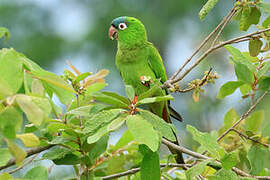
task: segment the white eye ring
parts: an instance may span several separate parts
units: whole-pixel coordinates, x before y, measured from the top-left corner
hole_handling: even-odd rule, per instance
[[[128,26],[124,23],[120,23],[118,26],[119,29],[122,30],[126,29],[127,27]]]

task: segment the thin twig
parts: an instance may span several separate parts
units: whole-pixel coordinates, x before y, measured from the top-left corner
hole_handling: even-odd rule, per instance
[[[32,155],[36,154],[49,149],[54,146],[56,145],[49,145],[49,146],[34,148],[27,150],[26,153],[27,154],[26,157],[28,157]],[[6,165],[2,166],[0,166],[0,170],[2,170],[11,166],[15,164],[16,162],[17,161],[13,158],[11,159],[10,159]]]
[[[183,147],[178,145],[176,145],[173,143],[163,138],[162,139],[162,143],[176,150],[184,153],[194,157],[196,158],[203,159],[211,159],[210,157],[200,154],[196,152],[194,152]],[[241,176],[254,178],[261,179],[265,179],[270,180],[270,176],[253,176],[235,167],[233,167],[232,170],[236,173]],[[217,164],[221,166],[221,163],[217,161],[216,162]]]
[[[213,47],[215,45],[223,30],[229,22],[235,13],[236,12],[235,7],[230,11],[230,12],[226,19],[225,20],[224,24],[222,26],[217,35],[213,41],[212,45],[210,46]]]
[[[270,145],[261,142],[257,140],[253,139],[246,135],[236,130],[237,129],[234,129],[230,130],[235,132],[246,139],[250,140],[254,142],[262,145],[268,148],[269,146]]]
[[[203,60],[210,54],[214,51],[226,45],[241,42],[246,41],[250,38],[255,36],[256,35],[269,31],[270,31],[270,28],[269,28],[262,30],[245,35],[235,38],[228,40],[210,48],[203,54],[199,57],[195,63],[184,72],[181,76],[176,79],[172,80],[168,80],[168,82],[165,82],[162,87],[164,87],[162,88],[169,86],[166,84],[170,83],[173,84],[179,81],[180,81],[193,69]],[[258,37],[260,37],[259,35]]]
[[[102,180],[106,180],[120,177],[128,175],[138,173],[136,172],[140,171],[140,168],[132,168],[134,169],[127,170],[127,171],[115,174],[102,177]],[[186,166],[190,166],[187,164],[181,164],[169,163],[167,164],[160,164],[160,167],[179,167],[184,168]]]
[[[175,72],[169,79],[169,81],[174,80],[176,77],[184,68],[192,59],[203,47],[209,40],[218,30],[223,24],[225,21],[230,15],[233,10],[234,12],[234,8],[232,8],[232,9],[222,20],[217,26],[203,41],[195,51],[185,62],[178,70],[178,71]]]
[[[21,169],[32,162],[38,155],[39,154],[36,154],[32,157],[26,162],[22,165],[6,173],[10,174],[15,173],[17,171]]]
[[[246,118],[250,115],[250,114],[255,108],[262,100],[270,90],[270,88],[269,86],[268,90],[265,91],[261,97],[257,99],[256,103],[251,106],[246,113],[243,114],[237,122],[236,122],[228,129],[217,139],[218,142],[223,138],[233,129],[239,124]]]

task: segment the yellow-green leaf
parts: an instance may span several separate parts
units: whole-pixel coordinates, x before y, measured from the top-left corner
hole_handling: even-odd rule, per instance
[[[38,137],[32,133],[26,133],[24,134],[17,134],[16,137],[20,139],[24,143],[25,147],[34,147],[39,146],[40,142]]]
[[[199,16],[202,21],[205,17],[212,9],[217,3],[219,0],[208,0],[207,2],[202,8],[199,13]]]
[[[263,44],[261,40],[258,38],[253,39],[249,40],[249,51],[251,56],[256,57],[260,52],[261,48]]]
[[[13,142],[9,140],[7,140],[8,147],[10,152],[13,156],[15,158],[16,162],[17,165],[21,165],[26,157],[26,152]]]

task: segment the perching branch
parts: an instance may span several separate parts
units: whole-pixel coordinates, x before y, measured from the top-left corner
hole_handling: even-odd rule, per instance
[[[138,173],[136,172],[140,171],[140,168],[132,168],[134,169],[127,170],[127,171],[115,174],[102,177],[102,180],[106,180],[120,177],[128,175]],[[170,163],[166,164],[160,164],[160,167],[179,167],[183,168],[189,166],[188,164],[181,164]]]
[[[28,157],[32,155],[37,154],[41,152],[49,149],[54,146],[56,145],[49,145],[49,146],[34,148],[30,149],[25,152],[27,153],[26,157]],[[13,158],[11,159],[10,159],[6,165],[0,167],[0,170],[2,170],[11,166],[15,164],[16,162],[17,161]]]
[[[26,162],[22,165],[8,172],[8,174],[10,174],[14,173],[19,170],[21,169],[32,162],[38,155],[39,154],[36,154],[32,157]]]
[[[177,76],[184,68],[192,59],[204,46],[209,40],[218,30],[224,23],[232,13],[234,11],[234,7],[222,20],[217,26],[203,41],[200,45],[195,51],[185,62],[169,79],[169,81],[170,81],[174,80]]]
[[[235,129],[230,130],[234,132],[235,132],[240,135],[240,136],[245,138],[246,139],[250,140],[254,142],[262,145],[268,148],[269,146],[270,145],[261,142],[257,140],[253,139],[246,135],[240,132]]]
[[[163,138],[162,141],[162,143],[176,150],[184,153],[199,159],[211,159],[210,157],[200,154],[196,152],[194,152],[183,147],[178,145],[176,145],[173,143]],[[232,170],[237,174],[244,177],[248,177],[260,179],[267,179],[265,180],[269,179],[270,180],[270,176],[253,176],[235,167],[233,167]],[[221,163],[217,161],[215,162],[219,165],[221,165]]]
[[[262,96],[257,99],[256,103],[251,106],[246,113],[243,114],[237,122],[236,122],[228,129],[217,139],[218,142],[223,138],[231,131],[239,124],[250,115],[250,114],[255,108],[269,92],[270,90],[270,86],[263,94]]]

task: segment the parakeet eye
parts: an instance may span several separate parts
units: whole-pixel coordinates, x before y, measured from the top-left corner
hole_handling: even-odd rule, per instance
[[[128,26],[124,23],[120,23],[118,26],[119,29],[122,30],[126,29],[127,27]]]

